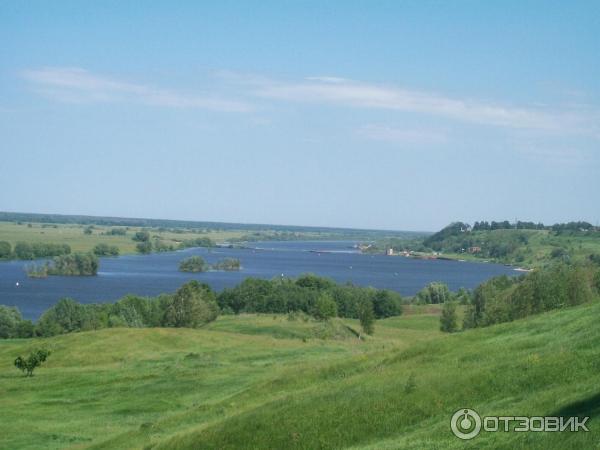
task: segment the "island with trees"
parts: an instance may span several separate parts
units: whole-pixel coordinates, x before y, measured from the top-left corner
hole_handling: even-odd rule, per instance
[[[49,275],[62,276],[93,276],[97,275],[99,265],[99,261],[97,256],[91,253],[75,253],[54,257],[51,261],[41,265],[31,265],[26,267],[26,272],[29,277],[36,278],[44,278]]]
[[[191,272],[195,273],[209,271],[237,271],[241,270],[241,263],[239,259],[233,258],[224,258],[212,264],[207,263],[201,256],[191,256],[181,261],[179,265],[179,270],[183,272]]]

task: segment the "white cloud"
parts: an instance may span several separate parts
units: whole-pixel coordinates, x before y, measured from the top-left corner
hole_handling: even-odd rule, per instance
[[[250,76],[245,82],[254,86],[255,94],[261,97],[283,101],[327,104],[360,108],[383,109],[437,116],[469,123],[491,126],[521,129],[542,130],[550,132],[585,134],[600,136],[600,114],[596,111],[564,109],[558,111],[540,107],[524,107],[510,106],[477,100],[453,98],[434,93],[360,82],[334,77],[310,77],[300,82],[283,82]]]
[[[333,76],[313,76],[297,81],[283,81],[271,79],[260,75],[249,75],[228,71],[220,71],[215,73],[234,98],[246,99],[251,95],[257,103],[257,97],[264,100],[367,109],[387,110],[453,120],[464,123],[540,133],[546,136],[563,135],[578,135],[600,139],[600,113],[597,108],[586,105],[574,105],[552,108],[545,106],[515,106],[480,100],[455,98],[441,94],[385,85],[361,82]],[[204,109],[213,111],[242,112],[254,111],[256,106],[245,100],[234,100],[213,94],[192,94],[124,81],[94,74],[81,68],[50,67],[24,71],[22,76],[31,83],[34,91],[63,102],[132,102],[163,107]],[[364,134],[376,139],[415,141],[434,139],[439,141],[442,137],[418,136],[409,131],[384,128],[363,129]]]
[[[227,112],[247,112],[253,110],[252,106],[245,102],[230,100],[214,96],[188,95],[181,92],[153,87],[146,85],[127,82],[93,74],[83,68],[48,67],[40,69],[23,71],[23,77],[34,85],[34,91],[61,101],[78,103],[127,101],[156,106],[179,108],[194,108]]]

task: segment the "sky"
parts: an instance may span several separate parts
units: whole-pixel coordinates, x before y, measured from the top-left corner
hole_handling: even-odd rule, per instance
[[[598,223],[600,211],[600,1],[251,1],[97,1],[5,1],[0,2],[0,210],[11,211],[405,230],[434,231],[455,220],[529,220],[547,223],[581,220]]]

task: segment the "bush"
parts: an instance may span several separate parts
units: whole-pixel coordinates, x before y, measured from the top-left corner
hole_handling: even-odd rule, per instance
[[[112,236],[119,235],[121,236],[126,235],[127,232],[126,229],[122,228],[113,228],[103,234],[110,235],[114,235]]]
[[[160,239],[156,239],[154,242],[154,248],[156,252],[161,252],[174,251],[175,247],[171,244],[169,244]]]
[[[203,237],[199,238],[191,239],[186,240],[181,243],[181,248],[200,247],[208,247],[208,248],[217,246],[216,245],[214,241],[207,237]]]
[[[111,246],[107,244],[103,243],[99,243],[101,244],[98,244],[94,247],[93,252],[96,256],[115,256],[119,255],[119,250],[117,246]]]

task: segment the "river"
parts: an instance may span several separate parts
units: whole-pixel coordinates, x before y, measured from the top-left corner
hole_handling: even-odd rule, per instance
[[[258,242],[249,244],[254,248],[241,249],[219,248],[210,249],[198,248],[146,255],[129,255],[101,259],[98,275],[94,277],[72,277],[52,276],[45,279],[29,279],[24,270],[29,261],[9,261],[0,263],[0,304],[17,306],[25,318],[35,320],[47,309],[63,297],[70,297],[82,303],[105,302],[114,301],[128,293],[151,296],[174,291],[185,282],[194,279],[205,282],[217,291],[234,286],[247,277],[256,277],[268,279],[281,276],[294,277],[304,273],[313,273],[331,278],[340,283],[351,282],[357,285],[391,289],[407,296],[413,295],[428,283],[435,281],[445,282],[453,291],[461,287],[473,288],[490,277],[504,274],[517,275],[516,271],[503,265],[440,260],[423,260],[394,256],[360,254],[352,248],[353,241],[288,241],[284,242]],[[181,273],[178,269],[180,260],[193,255],[201,255],[209,264],[225,257],[239,258],[243,269],[238,272]]]

